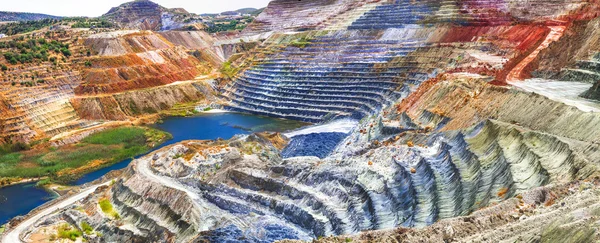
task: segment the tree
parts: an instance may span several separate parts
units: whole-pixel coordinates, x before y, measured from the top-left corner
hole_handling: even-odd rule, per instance
[[[10,64],[14,65],[18,63],[18,59],[17,61],[16,57],[13,56],[8,60]]]
[[[60,50],[60,51],[64,56],[69,57],[72,55],[71,51],[65,47]]]

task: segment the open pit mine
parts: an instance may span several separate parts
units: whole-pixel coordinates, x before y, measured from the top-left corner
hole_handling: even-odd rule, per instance
[[[65,194],[5,223],[1,242],[313,242],[600,242],[600,0],[273,0],[244,30],[210,34],[202,30],[202,23],[186,20],[187,10],[164,8],[147,0],[139,0],[113,8],[104,17],[116,24],[109,28],[48,28],[9,37],[45,36],[69,45],[72,55],[59,60],[10,65],[10,55],[0,59],[6,66],[0,85],[0,144],[30,144],[42,141],[54,147],[75,146],[89,135],[113,127],[152,123],[175,112],[209,113],[213,111],[244,114],[303,122],[304,126],[283,131],[251,130],[226,139],[188,140],[170,144],[135,159],[125,168],[107,174],[92,182],[73,187]],[[18,84],[22,76],[43,80],[34,85]],[[194,130],[197,126],[178,128]]]

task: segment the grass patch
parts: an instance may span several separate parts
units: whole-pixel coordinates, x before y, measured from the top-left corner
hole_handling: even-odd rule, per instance
[[[123,143],[127,145],[140,145],[145,144],[146,139],[145,134],[146,130],[142,128],[136,127],[124,127],[120,128],[112,129],[99,132],[88,137],[83,140],[84,143],[94,144],[109,145],[114,145]]]
[[[78,144],[61,147],[57,149],[45,149],[33,151],[26,151],[16,152],[0,155],[0,178],[29,178],[48,177],[51,179],[42,181],[40,186],[54,182],[63,183],[76,179],[86,172],[108,166],[112,164],[147,152],[172,137],[170,134],[154,129],[142,127],[122,127],[107,130],[94,134],[84,139]]]
[[[306,37],[302,37],[302,38],[295,40],[290,43],[290,45],[299,48],[304,48],[308,45],[309,45],[311,40],[310,39]]]
[[[87,222],[83,221],[80,226],[81,226],[81,228],[85,234],[90,235],[93,231],[93,229]]]
[[[161,111],[161,115],[165,116],[174,117],[185,117],[197,114],[200,113],[196,110],[197,104],[197,102],[189,102],[187,103],[178,103],[176,104],[172,107],[170,109]]]
[[[120,219],[120,215],[114,210],[113,206],[109,200],[107,199],[103,199],[99,201],[99,205],[102,211],[108,216],[113,218],[114,219]]]
[[[225,62],[220,70],[220,71],[226,78],[233,79],[237,74],[240,70],[240,69],[233,66],[231,62],[227,61],[228,62]]]
[[[67,224],[62,224],[64,225],[59,226],[58,231],[58,237],[62,239],[69,239],[73,241],[75,241],[80,237],[83,235],[82,232],[75,228]]]

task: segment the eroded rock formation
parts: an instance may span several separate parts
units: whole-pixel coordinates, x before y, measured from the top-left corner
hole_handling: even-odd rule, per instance
[[[586,111],[548,95],[527,92],[513,84],[531,76],[551,78],[584,78],[594,83],[598,60],[597,41],[598,3],[593,1],[432,1],[305,1],[275,0],[240,38],[214,40],[202,33],[112,33],[88,39],[86,44],[101,54],[83,76],[72,103],[79,116],[100,119],[121,119],[172,106],[175,102],[201,99],[211,94],[210,83],[176,82],[202,73],[205,62],[215,65],[231,57],[221,71],[233,79],[219,88],[229,110],[319,123],[323,123],[288,139],[277,134],[240,135],[228,141],[189,141],[170,146],[137,160],[112,185],[101,188],[83,200],[49,217],[22,235],[26,238],[61,219],[76,226],[87,221],[98,234],[85,235],[91,241],[223,242],[228,241],[271,242],[279,240],[311,240],[325,237],[322,242],[357,241],[437,241],[560,240],[573,234],[584,241],[598,241],[596,190],[600,151],[600,113]],[[327,129],[329,120],[350,119],[357,125],[348,130]],[[115,212],[102,212],[97,203],[108,200]],[[191,50],[205,51],[195,60]],[[179,87],[163,86],[174,83]]]

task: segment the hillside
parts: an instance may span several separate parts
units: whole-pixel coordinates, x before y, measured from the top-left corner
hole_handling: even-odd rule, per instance
[[[10,12],[0,11],[0,22],[13,21],[30,21],[46,19],[60,19],[61,17],[54,16],[42,14],[30,13]]]
[[[172,9],[168,9],[148,0],[136,0],[132,2],[125,3],[117,7],[112,8],[109,12],[103,15],[102,17],[113,21],[121,25],[121,27],[128,29],[155,30],[156,31],[178,29],[199,21],[195,14],[190,14],[185,10],[180,8]]]

